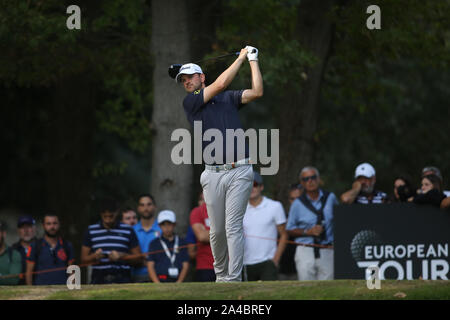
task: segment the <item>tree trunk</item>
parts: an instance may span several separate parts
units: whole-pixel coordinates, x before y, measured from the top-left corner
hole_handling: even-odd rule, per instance
[[[318,102],[323,74],[331,46],[333,27],[329,13],[336,1],[330,0],[323,1],[307,0],[300,3],[298,10],[297,34],[301,45],[315,55],[318,61],[314,66],[305,71],[308,79],[302,83],[301,90],[293,88],[288,96],[291,99],[286,101],[280,113],[279,123],[280,133],[280,169],[276,179],[277,199],[281,200],[286,207],[288,187],[290,183],[298,182],[298,176],[301,169],[307,165],[313,165],[314,139],[318,116]]]
[[[179,165],[173,164],[171,160],[171,151],[176,142],[170,142],[171,134],[176,128],[190,128],[182,106],[182,101],[185,96],[185,91],[168,76],[168,66],[175,63],[186,63],[190,58],[190,44],[188,3],[184,1],[168,0],[156,0],[151,2],[152,10],[152,35],[151,48],[154,59],[153,81],[154,85],[154,99],[152,121],[152,160],[151,193],[155,198],[158,210],[169,209],[175,211],[177,218],[177,233],[184,235],[189,224],[189,217],[192,196],[191,191],[193,187],[193,166],[185,164]]]

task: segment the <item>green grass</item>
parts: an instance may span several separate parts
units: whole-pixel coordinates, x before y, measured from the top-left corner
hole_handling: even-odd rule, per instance
[[[337,300],[341,299],[350,300],[380,299],[384,300],[425,299],[437,299],[450,300],[450,283],[446,281],[382,281],[380,290],[368,290],[365,281],[359,280],[336,280],[334,281],[282,281],[264,282],[220,283],[144,284],[105,285],[82,285],[81,290],[68,290],[66,286],[0,287],[0,299],[45,299],[56,300],[60,299],[67,300],[77,299],[86,300],[217,300],[297,300],[301,299],[314,300]]]

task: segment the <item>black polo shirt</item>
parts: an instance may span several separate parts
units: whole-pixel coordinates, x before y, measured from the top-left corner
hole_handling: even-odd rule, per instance
[[[106,229],[101,220],[96,224],[90,225],[85,233],[83,241],[83,245],[90,248],[92,253],[101,248],[104,254],[108,254],[113,250],[120,252],[129,253],[132,248],[139,246],[138,240],[133,228],[129,225],[122,223],[118,221],[112,229]],[[130,272],[130,265],[122,261],[110,261],[108,257],[100,259],[100,263],[92,266],[93,272],[112,273],[119,271]]]
[[[234,152],[234,157],[232,157],[234,162],[249,157],[248,141],[245,141],[244,152],[244,157],[238,157],[237,138],[234,138],[234,147],[231,151],[226,149],[226,129],[242,129],[242,125],[238,115],[238,111],[243,105],[241,101],[243,90],[235,91],[225,91],[218,94],[206,103],[204,103],[203,88],[188,94],[183,101],[183,106],[188,120],[193,128],[195,121],[202,121],[202,137],[207,129],[217,129],[221,132],[223,139],[223,157],[222,161],[215,163],[206,163],[209,164],[222,164],[227,163],[226,158],[227,152],[231,153]],[[202,141],[202,150],[204,151],[207,146],[215,140],[212,141]],[[215,154],[213,151],[212,155],[214,158]]]

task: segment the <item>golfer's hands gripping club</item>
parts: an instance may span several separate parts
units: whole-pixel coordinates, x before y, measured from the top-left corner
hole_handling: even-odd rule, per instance
[[[254,47],[250,46],[246,46],[245,49],[247,49],[247,57],[249,62],[252,61],[258,61],[258,49]]]
[[[238,58],[239,59],[242,61],[245,60],[246,56],[247,58],[248,52],[247,48],[242,48],[240,52]]]

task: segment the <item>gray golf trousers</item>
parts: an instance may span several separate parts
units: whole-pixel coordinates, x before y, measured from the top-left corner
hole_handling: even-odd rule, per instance
[[[200,180],[210,222],[210,243],[214,260],[214,268],[216,275],[216,282],[231,282],[242,281],[241,275],[243,266],[244,246],[243,221],[244,216],[253,185],[253,169],[251,164],[246,164],[230,170],[216,172],[205,169],[201,175]]]

